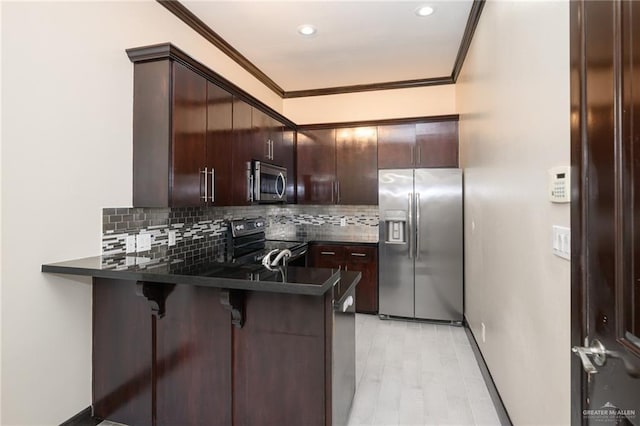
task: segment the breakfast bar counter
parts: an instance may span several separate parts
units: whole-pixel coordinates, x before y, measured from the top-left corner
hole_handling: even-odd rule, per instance
[[[319,268],[286,267],[270,270],[258,265],[240,266],[205,260],[190,264],[178,259],[97,256],[42,266],[43,273],[93,276],[93,391],[92,406],[94,417],[131,425],[151,426],[172,425],[243,425],[270,424],[341,425],[347,422],[355,388],[355,288],[361,278],[361,273]]]

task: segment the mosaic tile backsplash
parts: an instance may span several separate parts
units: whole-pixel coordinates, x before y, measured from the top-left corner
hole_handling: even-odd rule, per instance
[[[207,208],[203,207],[175,208],[103,208],[103,224],[102,251],[103,255],[126,255],[126,237],[142,234],[151,234],[151,250],[137,254],[153,259],[176,255],[195,262],[204,257],[224,260],[225,256],[227,231],[226,222],[231,219],[254,217],[266,217],[266,238],[273,239],[314,240],[331,239],[349,241],[378,242],[378,206],[319,206],[297,205],[276,206],[272,205],[259,205],[255,206]],[[176,245],[168,246],[170,230],[176,232]]]

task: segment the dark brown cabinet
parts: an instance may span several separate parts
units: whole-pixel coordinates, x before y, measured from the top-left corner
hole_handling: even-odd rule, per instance
[[[336,135],[336,200],[337,204],[361,205],[378,205],[378,197],[377,134],[375,127],[337,128]]]
[[[336,203],[335,190],[336,166],[335,161],[336,156],[335,141],[336,129],[321,129],[317,130],[304,130],[298,131],[297,138],[297,200],[299,204],[332,204]]]
[[[270,110],[248,94],[169,44],[130,49],[126,50],[134,65],[133,164],[133,205],[137,207],[175,207],[244,205],[249,204],[248,165],[252,160],[264,161],[285,167],[289,170],[288,201],[295,201],[295,137],[291,129],[294,124]]]
[[[377,247],[360,245],[322,244],[312,244],[309,248],[309,265],[313,267],[321,267],[337,269],[341,268],[345,270],[362,272],[362,276],[361,280],[356,288],[356,312],[363,313],[377,314],[378,310],[378,294]]]
[[[378,168],[383,169],[424,167],[458,167],[458,120],[450,120],[421,122],[408,124],[378,126]]]
[[[357,128],[322,129],[299,130],[298,134],[297,147],[298,170],[297,183],[297,196],[299,204],[312,204],[377,205],[377,143],[375,127],[359,127]]]
[[[168,60],[137,63],[134,69],[133,177],[133,205],[139,207],[159,207],[201,205],[203,201],[204,178],[202,172],[205,166],[205,154],[207,123],[207,83],[204,78],[178,63]]]
[[[233,177],[231,182],[233,195],[232,196],[234,205],[250,205],[249,184],[250,163],[254,155],[254,148],[252,130],[252,112],[253,108],[248,104],[236,98],[233,105],[233,141],[232,158],[233,166],[232,175]]]
[[[227,157],[231,146],[232,123],[231,119],[232,95],[206,80],[203,76],[175,61],[165,60],[136,64],[134,72],[134,96],[133,205],[139,207],[175,207],[221,205],[229,205],[231,200],[226,189],[230,164],[222,160]]]
[[[208,205],[223,206],[233,205],[232,178],[233,165],[231,155],[233,147],[233,95],[212,83],[208,81],[207,86],[207,132],[206,161],[210,168],[208,172],[210,185],[208,192]]]

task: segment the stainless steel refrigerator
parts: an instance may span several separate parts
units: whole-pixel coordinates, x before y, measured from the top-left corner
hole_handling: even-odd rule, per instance
[[[379,213],[380,217],[379,262],[379,312],[381,316],[390,316],[459,322],[463,321],[463,226],[462,171],[458,169],[396,169],[379,171]]]

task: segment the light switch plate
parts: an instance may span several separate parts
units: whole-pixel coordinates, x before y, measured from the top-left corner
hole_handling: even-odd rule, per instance
[[[340,221],[340,226],[342,227],[346,226],[346,218],[341,218]]]
[[[554,254],[565,259],[570,260],[571,256],[571,233],[570,228],[558,226],[553,226],[552,243],[552,249]]]
[[[142,252],[147,251],[151,249],[151,235],[149,234],[138,234],[136,240],[137,252]]]
[[[169,230],[168,233],[168,246],[175,246],[176,244],[176,231],[174,230]]]

